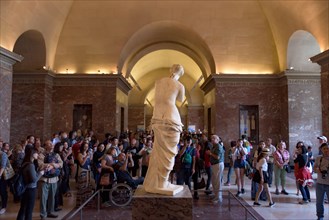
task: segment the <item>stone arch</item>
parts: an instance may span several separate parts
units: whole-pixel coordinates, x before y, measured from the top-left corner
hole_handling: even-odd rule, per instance
[[[24,60],[20,63],[14,64],[14,72],[40,72],[44,71],[44,67],[46,60],[46,46],[45,41],[43,35],[39,31],[35,30],[28,30],[19,36],[15,43],[13,51],[14,52],[23,56]]]
[[[312,34],[306,31],[302,30],[298,30],[292,34],[290,38],[288,43],[287,54],[287,69],[293,69],[297,71],[308,72],[320,72],[320,66],[311,62],[309,58],[320,53],[320,47],[317,41]]]
[[[155,22],[147,25],[138,31],[130,38],[122,51],[118,64],[118,72],[124,73],[126,78],[128,78],[131,70],[138,60],[150,52],[162,49],[171,49],[179,51],[191,57],[200,68],[205,79],[211,74],[216,72],[214,60],[209,48],[202,38],[190,29],[176,22],[168,21],[161,21],[159,22]]]

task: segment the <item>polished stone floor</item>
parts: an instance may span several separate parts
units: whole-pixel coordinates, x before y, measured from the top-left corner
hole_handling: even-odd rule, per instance
[[[274,195],[275,188],[273,186],[270,188],[273,198],[276,203],[275,207],[267,208],[268,202],[261,201],[259,202],[263,205],[259,207],[252,207],[253,202],[250,195],[251,181],[246,178],[246,193],[242,195],[240,200],[253,215],[247,213],[237,201],[233,199],[231,201],[231,211],[229,211],[228,204],[228,192],[224,192],[224,199],[222,204],[212,204],[209,197],[202,192],[200,192],[200,200],[194,200],[193,207],[193,215],[194,219],[276,219],[280,219],[291,220],[296,219],[305,220],[316,219],[315,196],[315,191],[314,187],[310,189],[312,202],[305,205],[297,204],[301,197],[296,195],[295,181],[291,173],[287,178],[287,190],[290,195]],[[99,213],[94,209],[89,208],[83,209],[82,219],[131,219],[131,206],[127,206],[122,208],[112,206],[107,208],[102,208]],[[60,216],[56,219],[63,219],[71,213],[75,205],[74,189],[72,198],[64,198],[64,206],[62,211],[56,213]],[[10,195],[8,207],[6,214],[0,215],[0,219],[12,220],[16,218],[19,208],[19,204],[14,204],[12,201],[12,196]],[[33,219],[40,219],[39,214],[39,200],[37,200],[34,208]],[[229,190],[233,193],[236,193],[237,189],[236,185],[232,185],[230,186],[224,186],[223,189],[227,191]],[[329,219],[329,205],[325,204],[325,219]],[[226,174],[227,170],[225,168],[224,182],[226,179]],[[80,214],[73,218],[76,219],[80,219]],[[71,185],[75,185],[73,181]]]

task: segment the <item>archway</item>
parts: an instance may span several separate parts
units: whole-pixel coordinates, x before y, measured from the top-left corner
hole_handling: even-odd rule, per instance
[[[43,36],[39,31],[34,30],[30,30],[23,33],[17,40],[14,46],[13,52],[21,55],[25,58],[21,63],[17,63],[14,67],[14,72],[41,72],[48,67],[44,67],[46,60],[46,49],[45,42]]]
[[[294,32],[290,38],[288,43],[287,54],[287,69],[292,69],[296,71],[305,72],[320,72],[320,66],[311,62],[309,58],[315,55],[320,53],[320,48],[318,43],[312,34],[306,31],[302,30],[297,30],[299,31]]]

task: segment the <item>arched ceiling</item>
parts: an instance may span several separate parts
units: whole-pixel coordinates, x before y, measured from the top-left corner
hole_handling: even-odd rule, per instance
[[[168,67],[168,71],[173,64],[182,64],[184,68],[184,72],[192,77],[192,79],[195,83],[202,75],[202,73],[198,65],[188,56],[180,52],[173,50],[159,50],[150,53],[141,58],[134,66],[131,72],[131,76],[132,75],[136,81],[142,80],[144,81],[149,80],[143,75],[161,67]],[[169,77],[169,70],[167,75]]]
[[[9,1],[1,1],[1,29],[0,46],[12,51],[16,40],[24,32],[33,29],[42,33],[45,39],[47,51],[47,60],[45,65],[60,72],[65,72],[67,68],[73,72],[98,72],[101,68],[102,72],[116,71],[117,64],[125,44],[134,33],[151,22],[160,21],[173,21],[183,24],[199,35],[206,43],[210,49],[216,64],[216,72],[231,73],[275,73],[286,69],[286,56],[288,40],[293,33],[298,30],[304,30],[310,32],[316,39],[322,51],[329,49],[328,24],[328,1],[312,0],[304,0],[293,1],[279,0],[275,1],[259,0],[229,1],[203,1],[199,0],[183,1],[148,1],[144,0],[128,1],[115,1],[111,0],[93,1],[41,1],[37,0],[23,1],[13,0]]]
[[[321,51],[329,49],[329,22],[328,1],[314,0],[278,0],[274,1],[262,0],[233,0],[229,1],[217,0],[208,1],[200,0],[157,1],[139,0],[132,1],[96,0],[84,0],[46,1],[34,0],[24,1],[13,0],[9,1],[0,1],[0,46],[12,51],[17,40],[22,33],[32,30],[40,32],[44,38],[46,49],[46,66],[58,73],[105,73],[116,72],[128,62],[131,57],[158,43],[172,45],[177,45],[191,51],[190,53],[170,47],[163,47],[144,53],[133,62],[132,75],[140,85],[149,73],[161,69],[166,69],[174,63],[182,63],[194,84],[199,77],[201,71],[208,75],[212,73],[278,73],[287,68],[287,49],[289,40],[293,33],[299,30],[303,30],[312,34],[317,42]],[[209,66],[199,64],[208,61]],[[153,45],[146,45],[148,41]]]

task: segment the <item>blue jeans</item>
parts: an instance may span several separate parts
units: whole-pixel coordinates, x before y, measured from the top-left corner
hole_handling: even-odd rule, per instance
[[[268,165],[268,178],[269,176],[268,183],[270,185],[272,185],[273,176],[274,164],[272,163],[267,163]]]
[[[325,194],[329,195],[329,185],[328,185],[317,183],[316,186],[316,210],[318,219],[321,220],[324,218],[324,198]]]
[[[8,197],[7,186],[7,180],[6,180],[2,177],[0,175],[0,193],[2,205],[2,208],[6,208],[7,206]]]
[[[25,192],[23,194],[21,199],[21,203],[19,212],[17,218],[17,220],[32,220],[32,215],[34,207],[36,197],[36,193],[37,189],[35,188],[27,188]]]
[[[184,168],[184,167],[180,169],[178,173],[177,181],[177,185],[183,185],[185,183],[189,188],[191,191],[191,182],[192,172],[191,168]]]
[[[55,196],[57,188],[57,182],[55,183],[47,183],[42,181],[40,182],[41,186],[40,207],[40,217],[47,217],[47,214],[51,214],[54,212],[55,204]]]
[[[211,171],[211,167],[205,167],[205,170],[207,174],[208,179],[207,177],[206,191],[207,190],[209,190],[210,185],[212,176]]]
[[[300,190],[304,201],[308,201],[310,199],[310,195],[309,190],[307,185],[303,187],[301,183],[298,183],[299,187],[299,191]]]
[[[227,175],[227,183],[230,183],[231,176],[234,169],[233,170],[233,166],[229,166],[228,172]]]

